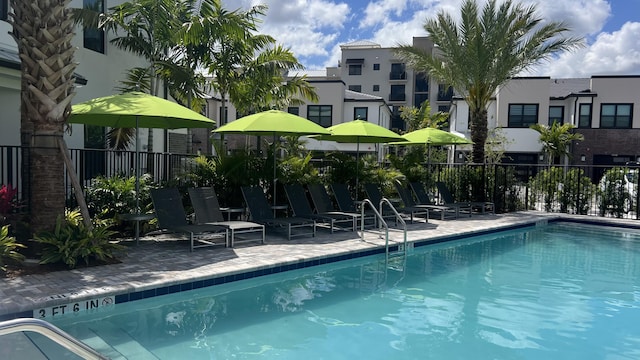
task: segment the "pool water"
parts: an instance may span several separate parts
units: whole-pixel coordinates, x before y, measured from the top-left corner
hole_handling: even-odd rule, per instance
[[[55,324],[112,358],[147,359],[478,359],[640,359],[640,231],[563,223],[526,228],[416,248],[408,257],[392,258],[388,264],[379,256],[340,262],[117,305],[112,312],[89,315],[70,316],[55,320]]]

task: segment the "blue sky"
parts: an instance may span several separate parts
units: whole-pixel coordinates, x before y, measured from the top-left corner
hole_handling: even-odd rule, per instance
[[[399,43],[411,43],[412,37],[427,35],[422,28],[424,20],[444,10],[455,16],[459,13],[460,0],[224,0],[229,10],[240,6],[246,8],[260,3],[268,5],[269,9],[261,27],[262,32],[274,36],[279,43],[290,48],[301,62],[310,70],[323,69],[327,66],[335,66],[340,57],[339,45],[357,40],[371,40],[385,47],[392,47]],[[564,54],[548,63],[544,63],[524,75],[552,76],[557,78],[588,77],[595,75],[640,75],[640,0],[519,0],[525,4],[535,4],[542,18],[566,22],[573,31],[573,35],[584,37],[588,43],[584,48],[569,54]]]

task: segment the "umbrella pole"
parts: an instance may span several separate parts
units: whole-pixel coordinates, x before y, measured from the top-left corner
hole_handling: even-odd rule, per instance
[[[356,199],[358,198],[359,194],[359,140],[357,140],[356,162],[356,182],[355,193]]]
[[[140,176],[140,155],[139,150],[140,146],[139,141],[139,119],[136,115],[136,134],[135,165],[135,214],[138,215],[140,214],[139,198],[139,190],[140,186],[139,182]],[[136,246],[139,242],[139,220],[135,220],[135,234]]]
[[[273,208],[274,218],[276,217],[277,201],[277,187],[276,166],[277,168],[276,161],[276,136],[274,132],[273,139],[273,191]]]

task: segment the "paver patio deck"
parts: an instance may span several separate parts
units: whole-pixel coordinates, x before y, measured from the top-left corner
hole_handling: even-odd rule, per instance
[[[140,239],[140,244],[136,246],[133,241],[126,241],[128,249],[121,263],[117,264],[25,276],[9,279],[0,279],[0,319],[7,319],[18,313],[103,296],[124,294],[166,286],[193,282],[197,280],[230,275],[346,254],[384,247],[384,239],[374,232],[365,232],[365,241],[360,240],[359,232],[338,232],[333,234],[320,229],[316,238],[300,238],[290,241],[272,234],[268,235],[266,244],[248,243],[232,248],[208,248],[198,249],[192,253],[188,251],[188,241],[177,240],[176,235],[146,236]],[[444,221],[430,219],[429,223],[419,222],[408,224],[408,241],[441,239],[445,237],[469,235],[521,225],[533,224],[538,221],[560,218],[581,218],[587,221],[629,225],[633,221],[621,219],[608,219],[533,212],[523,212],[494,215],[489,214]],[[402,231],[395,229],[390,230],[390,240],[397,242],[402,241]]]

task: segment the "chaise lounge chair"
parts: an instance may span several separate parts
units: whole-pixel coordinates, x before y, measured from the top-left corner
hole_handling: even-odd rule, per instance
[[[429,213],[433,212],[439,214],[441,220],[444,220],[446,212],[453,213],[457,218],[457,212],[456,208],[449,207],[436,205],[432,204],[419,204],[414,201],[411,191],[407,188],[403,186],[400,182],[396,182],[395,185],[397,191],[405,207],[412,208],[420,209],[424,209]]]
[[[321,213],[329,213],[336,212],[355,219],[356,223],[355,225],[357,230],[358,221],[364,221],[371,220],[372,225],[375,225],[375,214],[366,211],[363,219],[361,213],[355,210],[355,206],[348,193],[347,195],[352,204],[354,211],[344,211],[335,209],[331,198],[324,185],[320,184],[309,184],[308,189],[313,203],[317,211]]]
[[[159,227],[173,232],[177,232],[189,234],[190,248],[191,253],[196,248],[220,245],[222,244],[212,241],[218,238],[224,238],[224,246],[228,246],[228,231],[226,227],[222,226],[206,224],[189,224],[185,210],[182,201],[182,197],[177,188],[162,188],[160,189],[152,189],[150,192]],[[196,239],[196,235],[201,235]],[[199,244],[195,244],[197,240]]]
[[[233,247],[236,242],[236,234],[255,233],[259,232],[261,236],[257,239],[251,238],[242,240],[242,242],[260,240],[263,245],[265,241],[265,225],[246,221],[225,221],[215,191],[212,187],[200,187],[198,188],[192,188],[188,189],[191,202],[194,209],[196,224],[202,224],[219,225],[227,228],[229,232],[229,247]]]
[[[301,236],[310,235],[315,237],[316,233],[316,224],[315,220],[311,219],[296,217],[276,218],[271,207],[266,198],[262,188],[255,186],[246,186],[241,188],[244,200],[249,209],[250,215],[253,221],[267,226],[274,229],[286,229],[287,239],[290,240],[294,236]],[[307,228],[311,228],[311,232],[306,232],[294,234],[294,229]]]
[[[417,205],[428,205],[434,208],[436,212],[440,214],[440,219],[443,220],[448,217],[452,217],[457,219],[459,215],[460,206],[450,205],[439,205],[434,202],[426,191],[422,183],[416,182],[411,182],[410,187],[415,195],[415,197],[417,200]]]
[[[363,185],[368,198],[375,206],[379,206],[383,197],[383,195],[378,186],[374,184],[369,183]],[[423,213],[425,217],[425,221],[428,222],[428,210],[424,208],[420,208],[403,206],[394,207],[398,213],[409,215],[411,224],[413,222],[415,214]],[[395,214],[385,215],[382,212],[383,218],[389,218],[393,216],[395,220]],[[397,218],[396,220],[396,226],[397,224]]]
[[[357,218],[344,213],[336,212],[320,212],[314,213],[310,205],[304,188],[299,184],[285,184],[284,186],[287,197],[294,214],[299,217],[314,219],[314,220],[329,224],[331,233],[333,233],[335,229],[345,229],[335,225],[341,223],[350,223],[350,227],[352,231],[356,231],[357,222]]]
[[[493,202],[478,201],[464,202],[456,202],[451,192],[444,182],[436,182],[436,186],[440,195],[445,202],[446,203],[450,203],[467,204],[470,208],[470,214],[475,210],[482,214],[487,213],[485,212],[495,213],[495,206]]]

